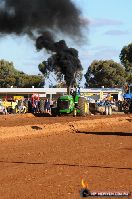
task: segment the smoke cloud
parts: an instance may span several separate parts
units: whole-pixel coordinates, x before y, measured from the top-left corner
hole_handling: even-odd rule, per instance
[[[48,71],[55,72],[56,74],[60,74],[60,73],[64,75],[64,78],[68,87],[72,86],[76,83],[76,79],[81,73],[82,69],[83,69],[80,61],[78,57],[78,52],[77,50],[73,48],[69,48],[64,40],[60,40],[59,42],[55,42],[51,33],[47,31],[41,36],[37,38],[36,45],[37,49],[41,49],[44,48],[49,51],[53,52],[52,56],[50,58],[49,57],[47,61],[43,62],[44,64],[44,68],[42,69],[43,73],[46,73]]]
[[[41,33],[46,30],[59,31],[69,34],[78,36],[81,35],[81,28],[82,24],[81,19],[81,13],[80,11],[74,4],[71,0],[0,0],[0,33],[5,34],[14,34],[18,35],[25,34],[32,36],[36,33],[40,34]]]
[[[81,12],[74,4],[71,0],[0,0],[0,33],[4,35],[7,34],[23,35],[27,34],[30,38],[35,39],[38,38],[36,42],[36,48],[40,50],[43,48],[53,53],[51,57],[46,61],[46,65],[45,69],[48,70],[63,74],[66,82],[68,86],[75,84],[75,79],[79,73],[82,69],[82,66],[78,57],[78,51],[73,48],[69,48],[64,40],[57,42],[54,41],[54,38],[51,33],[61,32],[73,37],[82,37],[82,27],[84,24],[81,19]]]

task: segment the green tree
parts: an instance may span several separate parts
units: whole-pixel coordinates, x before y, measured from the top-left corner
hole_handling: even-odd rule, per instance
[[[122,87],[126,81],[126,74],[125,70],[123,66],[117,63],[112,60],[100,60],[98,61],[96,60],[92,62],[87,71],[85,75],[84,74],[86,81],[85,86],[87,87],[91,87],[95,88],[103,86],[108,87]]]
[[[7,87],[14,86],[15,84],[15,76],[17,73],[17,71],[14,67],[12,62],[9,62],[4,60],[0,60],[0,87]]]
[[[127,73],[127,81],[128,83],[132,83],[132,44],[131,42],[128,46],[124,46],[122,49],[120,54],[119,57],[122,64],[124,66]]]
[[[0,87],[4,87],[3,88],[14,86],[12,87],[33,87],[31,86],[38,87],[43,87],[44,85],[44,80],[42,75],[28,75],[21,71],[16,70],[12,62],[9,62],[4,60],[0,60]]]
[[[44,87],[44,81],[42,76],[36,75],[32,75],[22,74],[20,75],[18,77],[18,75],[15,77],[16,81],[15,86],[20,87],[22,87],[29,88],[33,86],[37,88],[38,87]]]

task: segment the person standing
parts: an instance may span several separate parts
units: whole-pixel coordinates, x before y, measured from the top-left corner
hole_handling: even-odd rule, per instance
[[[54,107],[53,106],[53,100],[51,98],[50,103],[50,108]]]
[[[46,113],[49,113],[50,111],[50,100],[48,99],[46,99],[45,103],[45,107],[44,108]]]

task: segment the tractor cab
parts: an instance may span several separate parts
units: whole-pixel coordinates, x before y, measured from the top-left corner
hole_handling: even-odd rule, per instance
[[[75,102],[73,96],[71,95],[65,95],[60,97],[59,97],[57,101],[57,106],[59,113],[70,113],[74,110],[75,106]]]

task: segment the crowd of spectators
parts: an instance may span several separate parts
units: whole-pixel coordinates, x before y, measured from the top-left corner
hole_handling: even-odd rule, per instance
[[[29,102],[30,111],[28,112],[38,113],[42,111],[40,109],[44,110],[44,113],[49,113],[50,115],[51,111],[51,108],[55,105],[56,101],[52,99],[46,98],[45,99],[41,99],[41,102],[40,101],[40,99],[34,100],[33,102],[29,101]],[[43,100],[43,103],[41,103],[42,102]],[[40,102],[41,104],[40,106]],[[43,104],[43,108],[42,106]]]

